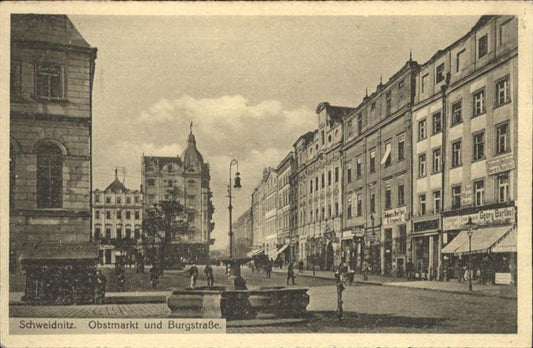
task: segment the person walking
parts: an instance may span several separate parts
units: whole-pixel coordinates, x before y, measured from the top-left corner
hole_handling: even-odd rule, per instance
[[[124,267],[120,267],[119,269],[117,278],[118,288],[119,291],[124,291],[125,283],[126,279],[125,274],[125,269]]]
[[[189,270],[190,278],[190,288],[194,288],[196,285],[196,283],[198,276],[199,273],[198,268],[195,263],[196,262],[192,262],[192,264]]]
[[[207,286],[213,286],[214,284],[214,278],[213,269],[209,262],[208,262],[205,267],[204,270],[207,280]]]
[[[407,276],[407,280],[413,280],[414,278],[414,266],[411,259],[409,259],[406,265]]]
[[[303,274],[304,267],[304,263],[303,260],[300,260],[298,263],[298,269],[300,274]]]
[[[363,278],[365,281],[368,280],[369,265],[367,261],[365,260],[363,263],[362,268]]]
[[[156,289],[158,285],[159,281],[159,270],[156,264],[154,264],[151,269],[150,272],[151,284],[153,289]]]
[[[271,261],[267,262],[267,263],[265,267],[265,270],[267,278],[271,278],[272,269],[273,265],[272,267],[272,262]]]
[[[289,279],[292,279],[292,285],[295,285],[295,277],[293,264],[294,263],[290,262],[287,269],[287,285],[289,285]]]
[[[98,304],[103,304],[105,296],[107,280],[105,276],[103,274],[101,270],[97,270],[96,283],[96,301],[94,301]]]

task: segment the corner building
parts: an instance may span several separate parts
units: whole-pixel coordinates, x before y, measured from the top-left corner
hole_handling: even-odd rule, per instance
[[[144,211],[151,208],[154,204],[162,200],[168,199],[173,195],[183,204],[189,228],[184,235],[174,236],[171,243],[170,253],[168,257],[169,267],[175,266],[181,262],[187,263],[192,260],[201,263],[207,262],[209,255],[209,246],[215,242],[211,237],[211,233],[214,227],[212,216],[214,209],[212,202],[212,193],[210,189],[210,173],[209,164],[204,161],[203,157],[196,147],[196,140],[191,128],[186,148],[182,155],[173,157],[147,156],[142,156],[142,178],[144,198]]]
[[[296,171],[293,178],[297,182],[296,193],[296,233],[298,237],[299,258],[303,260],[307,267],[318,266],[323,270],[329,270],[340,261],[340,241],[342,229],[341,223],[342,205],[342,172],[341,149],[343,137],[343,118],[354,109],[353,108],[333,106],[326,102],[318,104],[316,109],[318,129],[300,136],[294,144],[294,150],[296,162]]]
[[[342,260],[353,269],[360,268],[365,260],[376,274],[400,275],[408,260],[408,249],[409,218],[411,211],[410,191],[411,173],[411,108],[414,96],[414,77],[419,65],[415,62],[410,60],[384,84],[380,82],[375,92],[364,97],[363,102],[348,115],[345,121],[344,134],[343,159],[344,176],[343,187],[344,204],[342,240]]]
[[[421,277],[442,279],[444,272],[449,277],[462,277],[459,271],[465,263],[469,241],[464,226],[470,217],[477,227],[472,236],[473,266],[476,276],[484,269],[492,269],[490,277],[494,278],[494,272],[510,273],[516,252],[516,244],[505,252],[497,252],[498,244],[516,234],[516,204],[518,101],[518,60],[517,18],[510,16],[483,16],[467,34],[443,50],[439,51],[421,68],[417,78],[417,89],[413,111],[413,154],[415,166],[413,189],[413,199],[415,207],[413,218],[413,261]]]

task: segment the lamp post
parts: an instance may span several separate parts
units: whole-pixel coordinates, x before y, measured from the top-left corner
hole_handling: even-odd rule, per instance
[[[472,278],[473,274],[472,269],[472,258],[471,241],[473,233],[473,231],[476,226],[476,224],[472,222],[472,220],[470,216],[468,220],[468,221],[465,225],[469,239],[469,268],[468,272],[469,276],[469,291],[473,291],[472,286]]]
[[[240,176],[238,169],[238,162],[236,159],[232,159],[229,166],[229,176],[228,193],[229,203],[228,207],[229,215],[229,252],[230,266],[231,274],[234,274],[233,263],[234,263],[233,254],[233,241],[232,220],[232,207],[233,209],[232,202],[232,166],[236,164],[237,170],[235,174],[233,188],[238,191],[241,187]],[[240,271],[238,273],[234,275],[240,275]]]

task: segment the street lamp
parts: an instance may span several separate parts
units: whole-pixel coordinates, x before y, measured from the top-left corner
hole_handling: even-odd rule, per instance
[[[234,179],[233,186],[234,190],[239,190],[241,187],[241,181],[240,174],[238,168],[238,162],[236,159],[232,159],[229,166],[229,176],[228,193],[229,203],[228,207],[229,215],[229,247],[230,269],[234,268],[233,267],[233,242],[232,219],[232,207],[233,209],[232,202],[232,167],[234,164],[237,168]]]
[[[470,216],[468,220],[468,221],[465,225],[469,239],[469,271],[468,269],[469,275],[469,291],[473,291],[472,286],[472,278],[473,274],[472,269],[472,258],[471,241],[473,233],[473,231],[476,226],[476,224],[472,222],[472,218]]]

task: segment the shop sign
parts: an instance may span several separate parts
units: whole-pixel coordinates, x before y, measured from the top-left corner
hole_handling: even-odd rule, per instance
[[[511,273],[495,273],[495,284],[504,284],[506,285],[511,284]]]
[[[463,206],[467,206],[472,205],[473,201],[473,197],[472,184],[470,183],[462,186],[461,199],[461,205]]]
[[[489,160],[486,162],[487,170],[488,175],[493,175],[502,172],[511,170],[515,168],[515,163],[512,152],[510,154]]]
[[[414,232],[421,232],[429,230],[434,230],[439,228],[439,219],[435,219],[431,220],[428,220],[416,222],[415,221],[413,225],[414,229]]]
[[[448,217],[444,217],[443,226],[443,230],[453,230],[464,229],[465,225],[471,217],[473,223],[480,226],[494,224],[511,224],[515,222],[515,207],[505,207],[503,208],[492,209],[486,210],[482,210],[476,213],[464,215]]]
[[[383,216],[384,221],[384,225],[389,225],[406,222],[406,218],[407,212],[406,207],[398,207],[400,208],[396,208],[384,211]]]

